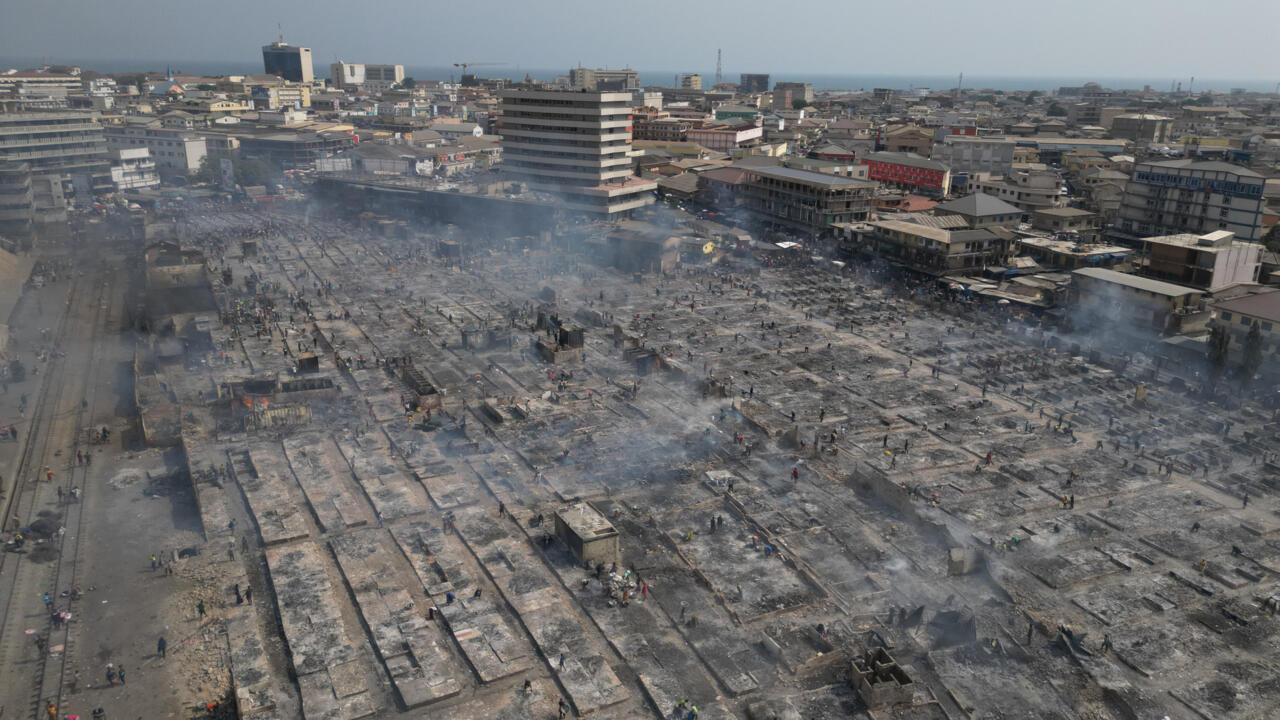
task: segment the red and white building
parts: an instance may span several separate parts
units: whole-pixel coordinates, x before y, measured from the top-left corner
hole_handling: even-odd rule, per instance
[[[763,136],[763,128],[751,125],[714,125],[705,127],[689,129],[686,133],[686,140],[700,145],[714,151],[728,153],[737,148],[759,144]]]
[[[886,185],[919,192],[928,195],[943,195],[949,190],[951,179],[951,171],[946,165],[911,153],[878,152],[866,154],[859,158],[860,162],[868,166],[868,178]]]

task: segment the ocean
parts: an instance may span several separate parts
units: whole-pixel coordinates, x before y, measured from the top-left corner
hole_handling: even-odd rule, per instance
[[[1087,82],[1097,82],[1107,88],[1139,90],[1148,85],[1157,90],[1169,90],[1172,83],[1181,82],[1184,90],[1188,89],[1190,78],[1162,77],[1023,76],[964,75],[964,87],[1007,91],[1018,90],[1055,90],[1061,87],[1078,87]],[[771,73],[771,82],[811,82],[817,90],[870,90],[874,88],[950,90],[957,86],[958,72],[947,75],[900,75],[880,73]],[[117,60],[57,58],[51,62],[109,73],[124,72],[164,72],[167,68],[177,72],[207,75],[245,74],[263,71],[259,61],[209,61]],[[1258,92],[1273,92],[1277,86],[1274,80],[1257,79],[1196,78],[1193,90],[1227,91],[1237,88]],[[540,81],[549,81],[568,73],[568,69],[525,68],[517,65],[477,68],[479,75],[522,80],[526,74]],[[427,66],[406,64],[406,75],[419,80],[447,80],[460,77],[460,69],[449,66]],[[641,85],[671,87],[679,73],[640,70]],[[37,58],[0,58],[0,68],[25,68],[38,66],[42,61]],[[714,84],[714,72],[706,72],[702,74],[705,87]],[[327,64],[317,63],[315,68],[318,76],[327,77]],[[725,82],[736,82],[739,73],[725,73]],[[767,68],[756,68],[746,72],[767,72]]]

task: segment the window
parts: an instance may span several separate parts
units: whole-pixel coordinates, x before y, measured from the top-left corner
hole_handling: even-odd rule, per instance
[[[1261,324],[1261,330],[1267,332],[1271,332],[1273,328],[1273,323],[1269,322],[1266,322]]]
[[[1250,319],[1246,316],[1242,316],[1239,320],[1239,325],[1246,326],[1250,325]]]

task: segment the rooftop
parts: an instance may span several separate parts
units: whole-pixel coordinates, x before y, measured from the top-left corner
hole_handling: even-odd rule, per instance
[[[1215,308],[1219,311],[1226,311],[1246,315],[1270,322],[1280,322],[1280,292],[1272,291],[1238,297],[1216,303]]]
[[[764,177],[825,186],[830,188],[847,187],[874,187],[878,183],[834,175],[791,168],[781,167],[777,168],[758,168],[751,170],[754,174]]]
[[[1203,291],[1192,288],[1107,269],[1099,268],[1076,269],[1073,274],[1120,285],[1151,293],[1172,297],[1179,297],[1192,294],[1199,294]]]
[[[1180,169],[1186,169],[1204,172],[1223,172],[1232,173],[1243,177],[1262,178],[1261,174],[1239,165],[1218,161],[1201,161],[1188,159],[1143,163],[1142,165],[1159,168]]]
[[[1022,210],[1000,199],[985,193],[978,192],[952,201],[941,203],[934,208],[935,212],[942,213],[952,213],[972,217],[985,217],[1005,215],[1022,215]]]

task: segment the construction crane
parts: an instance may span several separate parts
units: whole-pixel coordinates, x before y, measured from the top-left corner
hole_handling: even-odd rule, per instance
[[[500,62],[459,62],[452,65],[455,67],[460,67],[463,75],[466,75],[468,67],[495,66],[500,66],[505,65],[508,63]]]

